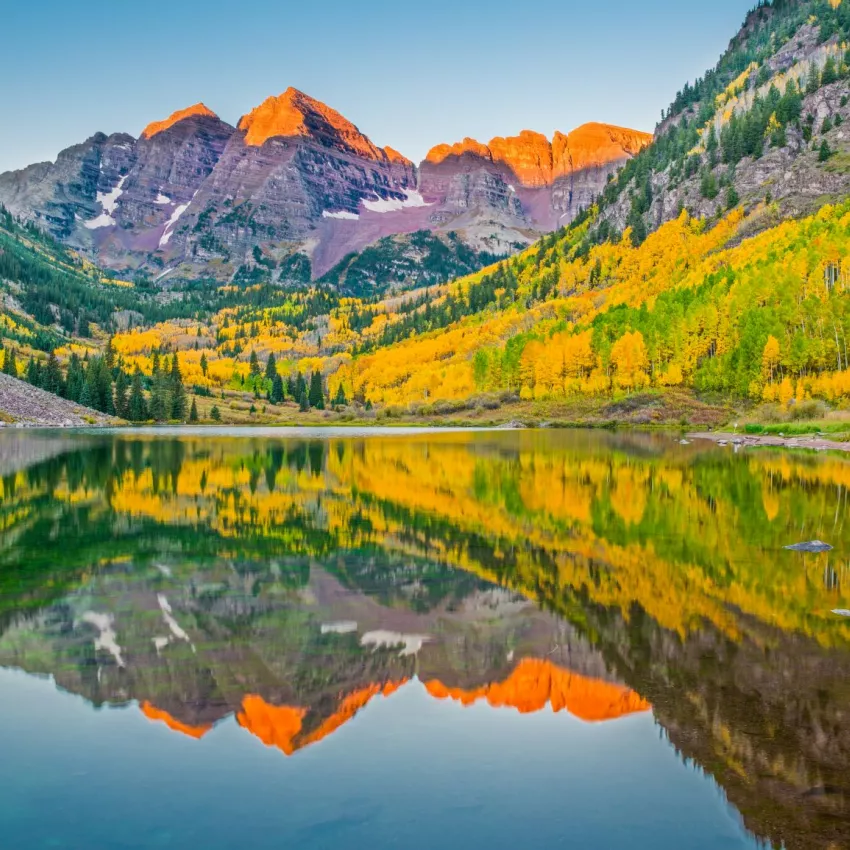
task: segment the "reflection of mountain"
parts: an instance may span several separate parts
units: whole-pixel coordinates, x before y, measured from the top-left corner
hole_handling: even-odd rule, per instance
[[[753,831],[792,848],[843,846],[850,817],[850,720],[847,716],[850,624],[830,612],[849,607],[844,510],[850,466],[841,458],[757,453],[741,456],[652,436],[541,432],[344,440],[104,439],[4,477],[0,509],[0,662],[55,675],[57,683],[98,703],[138,699],[149,716],[195,736],[230,714],[266,742],[291,752],[327,735],[380,693],[418,675],[433,696],[517,707],[562,706],[586,720],[616,715],[650,704],[674,744],[718,779]],[[836,550],[816,557],[784,551],[784,544],[817,537],[829,540]],[[401,635],[395,646],[374,635]]]
[[[438,698],[461,693],[485,697],[492,706],[511,706],[525,712],[550,706],[590,720],[603,720],[650,708],[633,693],[611,681],[602,659],[563,622],[516,595],[474,579],[457,584],[456,592],[424,607],[416,589],[431,580],[433,569],[410,560],[380,561],[349,556],[336,567],[391,600],[391,606],[313,565],[305,585],[295,589],[278,580],[281,564],[243,566],[240,572],[220,561],[199,572],[192,564],[163,559],[147,570],[118,564],[84,580],[79,588],[32,616],[19,616],[0,639],[0,664],[53,675],[58,685],[98,704],[120,704],[137,699],[145,716],[183,734],[201,739],[217,721],[229,716],[268,745],[290,753],[326,738],[379,695],[387,696],[417,675],[427,680],[427,691]],[[381,588],[381,576],[396,588],[394,595]]]

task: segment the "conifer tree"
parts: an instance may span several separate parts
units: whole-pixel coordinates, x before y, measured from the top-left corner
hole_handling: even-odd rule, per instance
[[[299,401],[299,408],[301,412],[305,412],[309,410],[310,406],[306,387],[302,392]]]
[[[252,349],[249,361],[249,373],[252,378],[257,377],[261,374],[261,370],[256,352]]]
[[[212,409],[210,414],[213,421],[217,422],[221,422],[221,416],[220,411],[217,405],[213,405]]]
[[[203,374],[206,378],[208,371],[208,363],[205,352],[202,352],[200,360],[200,367]]]
[[[342,383],[341,381],[338,387],[337,392],[334,401],[334,406],[343,407],[347,405],[347,401]]]
[[[272,382],[272,387],[269,396],[269,400],[274,404],[279,404],[283,402],[284,398],[284,390],[282,378],[276,372]]]
[[[116,415],[125,419],[129,418],[128,412],[128,388],[127,377],[123,369],[118,372],[115,384],[114,403]]]
[[[195,397],[193,396],[189,414],[189,423],[198,423],[198,413],[196,401]]]
[[[5,350],[3,369],[3,373],[12,377],[18,378],[18,372],[15,353],[11,346]]]
[[[324,409],[324,392],[321,372],[315,369],[311,376],[308,398],[310,407],[317,409]]]
[[[81,360],[75,351],[69,359],[65,389],[65,397],[72,401],[79,402],[81,397],[84,380],[84,374]]]
[[[142,374],[139,368],[136,366],[131,382],[130,394],[128,404],[128,417],[131,421],[140,422],[147,419],[147,412],[142,383]]]
[[[273,381],[277,373],[276,361],[273,353],[270,353],[266,364],[265,375],[266,379]]]
[[[169,376],[165,374],[160,368],[153,378],[150,395],[149,411],[150,417],[157,421],[164,421],[168,419],[171,413],[171,400],[169,392]]]
[[[65,386],[60,365],[54,351],[50,351],[46,365],[41,372],[41,386],[50,392],[59,395],[64,394]]]
[[[33,386],[38,387],[41,385],[41,376],[38,363],[32,355],[31,355],[25,371],[25,380]]]
[[[181,372],[179,366],[178,355],[173,353],[170,374],[170,397],[171,405],[170,414],[171,418],[180,421],[185,420],[187,413],[187,400]]]
[[[833,57],[829,56],[825,62],[821,78],[821,85],[825,86],[837,81],[838,78],[837,67]]]

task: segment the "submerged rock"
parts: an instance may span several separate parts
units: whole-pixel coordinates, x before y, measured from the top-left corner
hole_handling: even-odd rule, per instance
[[[832,612],[833,614],[845,617],[850,617],[850,610],[846,609],[834,609]]]
[[[830,551],[834,548],[828,544],[818,540],[813,540],[815,541],[804,542],[786,546],[785,549],[793,551],[813,553],[817,553]]]

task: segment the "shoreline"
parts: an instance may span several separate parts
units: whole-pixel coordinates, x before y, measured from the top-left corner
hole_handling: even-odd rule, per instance
[[[850,442],[846,441],[838,442],[814,435],[804,435],[789,437],[781,437],[774,435],[756,435],[725,432],[689,432],[686,438],[690,440],[704,440],[713,442],[717,444],[727,444],[736,448],[747,447],[770,447],[790,449],[804,449],[812,451],[833,451],[850,452]]]

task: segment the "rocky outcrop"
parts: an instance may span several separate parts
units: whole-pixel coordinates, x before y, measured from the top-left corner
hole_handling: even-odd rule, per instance
[[[115,424],[121,421],[32,386],[25,382],[0,373],[0,426],[61,427],[77,427],[91,425]]]
[[[93,247],[91,235],[84,226],[84,222],[94,220],[111,209],[111,194],[135,162],[135,139],[125,134],[106,135],[98,133],[84,142],[64,150],[59,154],[55,163],[40,163],[19,171],[0,174],[0,202],[16,216],[38,223],[53,235],[78,247]]]
[[[167,130],[178,123],[192,117],[208,117],[215,118],[218,116],[202,103],[198,103],[194,105],[174,112],[166,119],[150,123],[142,132],[140,139],[149,139],[158,134]]]
[[[652,135],[609,125],[592,123],[580,127],[568,134],[556,132],[551,142],[541,134],[524,129],[518,136],[494,138],[486,145],[469,138],[453,145],[438,145],[429,152],[421,167],[420,187],[425,197],[434,197],[443,212],[443,221],[473,208],[497,218],[506,216],[538,232],[548,231],[567,223],[584,207],[590,205],[603,189],[610,175],[652,141]]]

